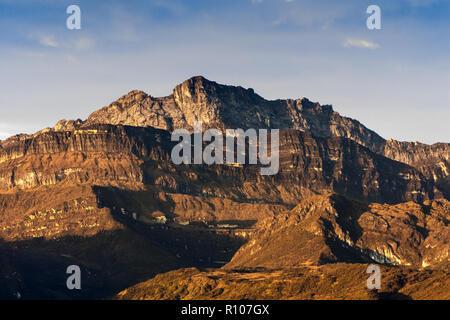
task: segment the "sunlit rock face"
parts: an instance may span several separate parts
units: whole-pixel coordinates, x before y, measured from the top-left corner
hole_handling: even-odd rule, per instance
[[[448,261],[450,246],[448,242],[450,231],[447,218],[450,212],[450,203],[446,200],[427,201],[422,205],[412,202],[395,205],[370,204],[352,201],[340,196],[332,195],[330,196],[314,196],[306,199],[290,211],[261,221],[247,244],[240,249],[226,268],[262,267],[271,268],[297,267],[307,265],[317,265],[336,261],[359,262],[374,262],[390,265],[398,265],[419,267],[437,265]]]
[[[146,192],[157,200],[150,208],[154,211],[161,211],[161,204],[165,205],[163,214],[180,221],[260,220],[286,210],[308,196],[333,192],[364,201],[385,203],[418,202],[448,196],[448,144],[441,143],[430,146],[414,143],[386,141],[353,119],[342,117],[328,105],[322,106],[307,99],[267,101],[250,89],[221,85],[199,76],[187,80],[175,87],[171,96],[155,98],[139,90],[132,91],[109,105],[91,114],[87,120],[62,120],[53,127],[42,130],[32,135],[17,135],[0,143],[0,191],[9,194],[44,187],[62,186],[66,187],[93,186]],[[170,131],[179,128],[192,129],[195,121],[202,121],[205,128],[280,128],[280,170],[276,176],[260,176],[258,166],[176,166],[171,162],[170,152],[175,142],[170,142]],[[20,216],[29,217],[38,212],[51,212],[55,208],[51,205],[37,208],[28,200]],[[385,256],[390,255],[390,248],[374,247],[374,255],[381,250]],[[23,219],[29,230],[36,229],[33,222],[27,222]],[[91,195],[87,195],[89,207],[94,206]],[[136,208],[136,216],[143,216],[142,209]],[[2,200],[11,210],[11,200]],[[114,201],[102,199],[107,203],[114,207]]]
[[[380,156],[351,140],[344,138],[317,138],[306,132],[291,130],[282,131],[280,135],[280,172],[273,176],[261,176],[258,166],[247,165],[238,167],[221,165],[174,165],[169,157],[173,144],[169,132],[152,128],[97,124],[70,131],[52,131],[40,133],[32,137],[9,142],[0,151],[0,206],[3,218],[0,233],[4,239],[14,240],[37,237],[57,237],[67,235],[92,235],[103,230],[120,228],[110,215],[124,208],[133,220],[154,221],[153,212],[160,212],[170,222],[259,221],[267,217],[273,217],[298,203],[301,199],[315,194],[335,192],[364,201],[395,203],[413,200],[419,202],[436,197],[434,182],[425,179],[417,170],[407,165]],[[93,187],[107,188],[105,192],[95,193]],[[235,233],[250,234],[251,230],[236,230]],[[117,188],[121,193],[107,192],[108,188]],[[123,205],[117,201],[122,198],[127,199]],[[80,195],[72,199],[73,194]]]
[[[241,87],[222,85],[199,76],[187,80],[175,87],[172,95],[160,98],[154,98],[143,92],[136,90],[129,93],[107,106],[91,114],[85,124],[100,123],[118,124],[136,126],[150,126],[171,131],[178,128],[192,129],[195,121],[202,121],[205,128],[260,128],[293,129],[310,132],[316,137],[346,137],[368,148],[372,151],[398,161],[414,166],[428,178],[433,178],[442,184],[450,171],[449,159],[450,149],[448,143],[439,143],[430,146],[416,142],[400,142],[393,140],[386,140],[354,119],[344,117],[333,111],[332,106],[312,102],[306,98],[268,101],[256,94],[253,89],[245,89]],[[65,127],[60,124],[54,128],[59,130]],[[72,129],[73,123],[67,123],[68,127]]]
[[[415,168],[380,156],[351,140],[344,138],[317,138],[306,132],[295,130],[285,130],[280,133],[280,169],[278,175],[261,177],[257,166],[247,165],[239,167],[220,165],[211,166],[203,165],[182,166],[188,181],[201,181],[205,175],[212,174],[218,182],[223,177],[229,180],[228,184],[217,183],[210,194],[240,199],[259,200],[270,203],[282,203],[293,204],[309,190],[316,193],[335,192],[363,200],[393,203],[412,200],[419,201],[435,198],[440,195],[433,180],[428,180]],[[20,189],[24,190],[40,186],[54,185],[60,182],[141,189],[150,184],[171,192],[197,195],[201,185],[185,189],[186,179],[179,177],[173,172],[181,168],[171,162],[170,153],[173,146],[169,132],[152,128],[97,124],[70,131],[52,131],[37,134],[31,138],[9,143],[0,152],[0,190]],[[150,172],[148,166],[160,166],[156,172]]]
[[[385,140],[355,120],[341,116],[328,105],[320,105],[305,98],[268,101],[249,89],[218,84],[201,77],[193,77],[176,86],[170,96],[158,98],[138,90],[132,91],[109,105],[91,114],[87,120],[61,120],[52,128],[46,128],[34,134],[17,135],[0,142],[0,241],[6,241],[8,263],[20,276],[23,260],[15,261],[15,245],[22,245],[37,257],[37,264],[61,256],[69,256],[72,264],[86,263],[100,270],[124,276],[117,282],[106,279],[112,289],[123,288],[170,269],[189,266],[214,267],[226,265],[224,269],[264,267],[273,268],[314,266],[331,262],[371,262],[415,268],[436,267],[448,261],[448,224],[450,183],[448,162],[449,146],[446,142],[432,145]],[[204,129],[279,129],[279,172],[272,176],[261,176],[260,165],[175,165],[171,159],[171,151],[176,142],[171,141],[171,131],[180,128],[192,130],[196,121],[201,121]],[[234,254],[245,241],[246,243],[231,260]],[[28,256],[28,250],[17,256]],[[88,256],[83,250],[93,250]]]
[[[113,187],[126,190],[152,190],[151,196],[157,195],[158,202],[152,210],[160,212],[159,203],[173,203],[165,214],[172,215],[181,221],[241,219],[258,220],[275,214],[297,204],[300,200],[313,194],[333,192],[364,201],[395,203],[410,201],[420,202],[448,195],[448,144],[425,145],[392,141],[386,141],[353,119],[342,117],[328,105],[322,106],[307,99],[267,101],[250,89],[217,84],[202,77],[193,77],[176,86],[171,96],[155,98],[139,90],[132,91],[109,105],[91,114],[87,120],[61,120],[52,128],[48,128],[31,135],[17,135],[0,143],[0,191],[14,192],[49,186],[90,186]],[[202,121],[205,128],[277,128],[281,129],[280,140],[280,170],[276,176],[262,178],[256,166],[174,166],[169,155],[174,143],[170,141],[170,131],[179,128],[193,129],[195,121]],[[35,208],[29,202],[24,211],[50,210],[55,208]],[[238,210],[243,217],[232,214]],[[105,201],[114,206],[114,201]]]

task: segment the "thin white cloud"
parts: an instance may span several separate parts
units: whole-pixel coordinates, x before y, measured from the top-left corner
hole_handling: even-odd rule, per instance
[[[93,47],[94,43],[94,42],[91,38],[85,37],[77,39],[70,45],[74,48],[78,50],[89,49]]]
[[[60,46],[59,42],[55,39],[54,35],[44,32],[33,32],[29,34],[28,35],[28,39],[35,42],[39,43],[41,46],[46,47],[56,48]]]
[[[73,39],[69,39],[61,37],[55,37],[54,35],[42,32],[37,33],[33,33],[29,35],[29,39],[33,41],[37,41],[43,47],[73,50],[79,50],[77,51],[92,49],[95,45],[95,41],[90,37],[86,36],[78,37]],[[40,53],[41,55],[44,53]]]
[[[345,40],[342,45],[345,47],[353,47],[367,49],[375,49],[379,48],[379,45],[378,44],[367,40],[349,38]]]
[[[55,40],[53,36],[49,35],[41,35],[38,40],[41,45],[48,47],[52,47],[54,48],[59,47],[59,45],[57,41]]]

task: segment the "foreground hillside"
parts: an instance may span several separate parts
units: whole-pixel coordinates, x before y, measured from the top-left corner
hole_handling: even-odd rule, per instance
[[[163,274],[118,293],[116,299],[408,299],[450,299],[449,259],[450,247],[450,228],[449,224],[450,204],[447,200],[428,201],[421,205],[412,202],[393,205],[386,205],[355,202],[338,195],[322,195],[308,198],[291,210],[263,220],[258,223],[247,243],[240,248],[229,263],[219,269],[213,270],[184,269]],[[377,291],[366,290],[368,261],[381,266],[382,288]]]
[[[306,299],[329,300],[354,299],[358,300],[389,299],[450,299],[450,270],[421,270],[393,267],[381,267],[382,287],[377,291],[370,291],[366,289],[366,281],[368,276],[365,272],[367,268],[367,264],[354,264],[338,263],[314,267],[313,266],[273,270],[255,269],[229,270],[212,270],[184,269],[161,274],[152,279],[127,289],[117,294],[116,299],[138,300],[143,299],[155,300],[162,299],[179,299],[196,300],[200,299],[237,300],[243,299],[248,300],[258,299],[279,300]]]
[[[413,266],[417,268],[438,265],[449,260],[450,246],[450,203],[444,199],[425,202],[421,205],[411,202],[394,205],[355,202],[336,195],[329,196],[315,196],[306,199],[290,211],[262,221],[256,225],[254,234],[249,240],[236,254],[226,268],[243,267],[283,268],[312,264],[316,265],[333,262],[346,261],[358,262],[367,261],[389,265]]]

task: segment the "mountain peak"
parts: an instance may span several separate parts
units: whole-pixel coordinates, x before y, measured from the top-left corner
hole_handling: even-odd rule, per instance
[[[123,106],[129,106],[135,103],[143,100],[149,96],[146,92],[139,90],[136,89],[131,91],[124,95],[119,98],[116,102],[117,103],[121,104]]]
[[[217,83],[206,78],[204,76],[198,75],[199,76],[194,76],[184,81],[178,85],[174,89],[174,97],[178,96],[185,94],[188,96],[199,95],[216,95],[220,93],[225,93],[223,94],[234,92],[239,93],[244,96],[248,96],[250,98],[255,98],[264,99],[256,94],[252,88],[245,89],[241,86],[227,85]]]
[[[196,121],[202,121],[204,130],[214,128],[221,130],[240,128],[294,130],[309,132],[316,137],[346,137],[368,148],[372,151],[398,161],[412,165],[420,169],[422,173],[436,181],[444,179],[448,174],[448,152],[449,144],[430,146],[414,143],[400,143],[396,141],[388,141],[356,120],[344,117],[333,111],[332,106],[311,101],[307,98],[267,100],[255,93],[253,89],[221,84],[207,79],[203,76],[197,75],[186,80],[176,86],[171,95],[164,97],[152,97],[140,89],[131,91],[105,107],[92,113],[86,122],[63,121],[52,129],[59,131],[69,131],[76,127],[100,124],[125,125],[139,127],[152,127],[169,131],[182,128],[192,130]]]
[[[216,82],[208,80],[204,76],[200,75],[196,75],[189,78],[182,82],[180,85],[184,83],[213,83],[217,84]]]
[[[219,85],[216,83],[208,80],[202,76],[195,76],[184,81],[180,84],[175,87],[173,91],[173,95],[175,100],[178,104],[183,104],[184,100],[188,100],[193,99],[197,101],[206,98],[206,95],[214,94],[214,92]]]

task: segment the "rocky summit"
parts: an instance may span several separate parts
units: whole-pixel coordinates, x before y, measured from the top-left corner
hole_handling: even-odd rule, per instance
[[[238,299],[245,298],[298,299],[448,298],[449,222],[450,204],[449,143],[426,144],[386,140],[357,121],[340,115],[329,105],[321,105],[306,99],[265,100],[252,89],[219,84],[198,75],[176,86],[170,96],[157,98],[137,89],[93,113],[85,120],[61,120],[56,125],[33,134],[16,135],[0,142],[0,298],[88,299],[92,298],[147,299]],[[174,164],[170,154],[175,144],[170,135],[176,129],[193,130],[196,121],[201,121],[204,129],[279,129],[279,172],[271,176],[260,176],[260,164]],[[391,281],[376,295],[368,293],[364,286],[365,268],[370,263],[381,265]],[[79,265],[88,275],[83,293],[67,291],[65,284],[65,268],[71,264]],[[335,283],[345,283],[345,291],[334,291]],[[262,281],[271,289],[263,290],[258,281]]]
[[[370,262],[393,265],[424,267],[448,261],[450,230],[447,219],[450,213],[450,203],[446,200],[425,201],[422,205],[412,202],[408,202],[395,205],[356,202],[337,195],[322,195],[308,198],[291,210],[271,218],[267,218],[256,225],[253,237],[235,255],[226,268],[247,267],[282,268],[309,265],[320,265],[332,262]]]

